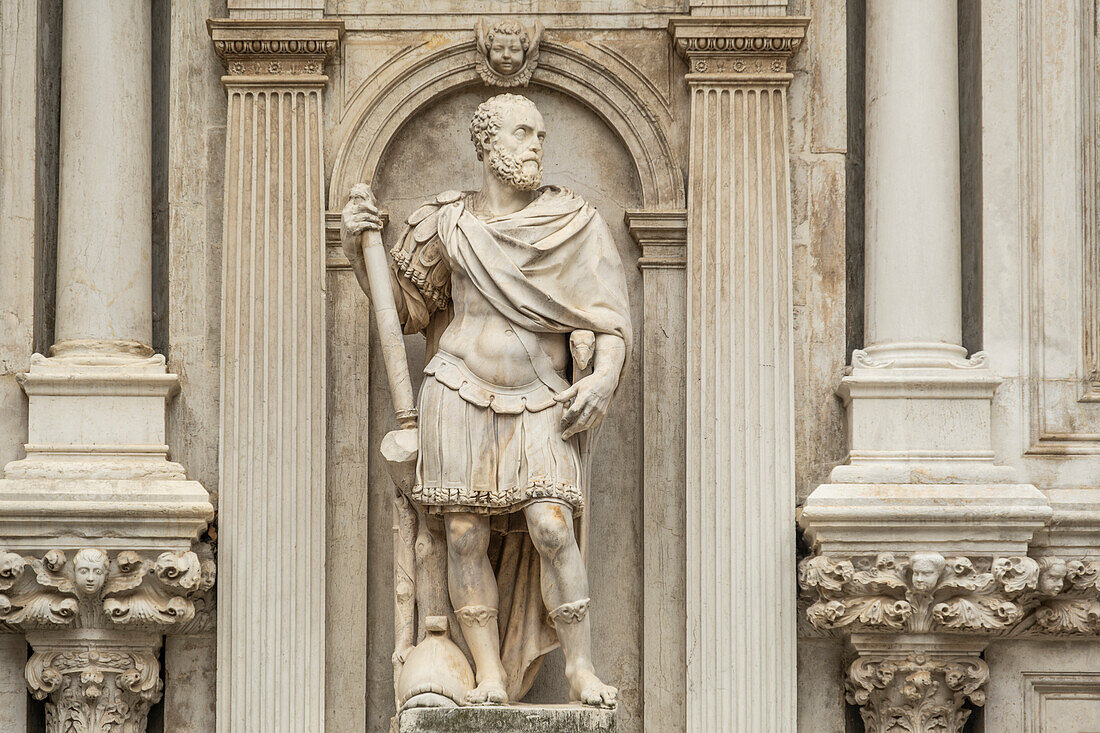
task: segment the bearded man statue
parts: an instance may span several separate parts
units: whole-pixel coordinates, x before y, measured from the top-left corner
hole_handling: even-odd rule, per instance
[[[618,385],[632,340],[624,268],[605,222],[591,205],[565,188],[541,185],[545,122],[533,102],[522,96],[502,93],[479,105],[469,130],[483,170],[483,186],[476,192],[444,192],[413,212],[401,241],[391,251],[396,306],[406,334],[423,332],[428,338],[428,359],[419,396],[419,447],[414,484],[407,494],[424,522],[436,522],[445,538],[446,584],[450,607],[441,613],[456,621],[462,637],[455,640],[472,661],[477,680],[464,704],[497,704],[519,699],[530,688],[543,656],[561,643],[572,699],[593,706],[613,707],[617,690],[597,678],[592,659],[584,527],[592,440]],[[344,209],[345,246],[354,267],[358,266],[349,237],[382,225],[373,201],[357,200]]]

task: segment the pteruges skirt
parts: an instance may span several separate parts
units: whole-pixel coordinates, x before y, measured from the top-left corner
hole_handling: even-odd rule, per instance
[[[583,511],[581,463],[577,436],[563,441],[561,423],[563,406],[553,400],[553,392],[539,380],[519,387],[503,387],[491,384],[474,375],[459,358],[440,350],[427,365],[419,397],[420,449],[412,498],[431,511],[459,511],[493,515],[518,511],[532,501],[549,500],[565,503],[576,513]]]

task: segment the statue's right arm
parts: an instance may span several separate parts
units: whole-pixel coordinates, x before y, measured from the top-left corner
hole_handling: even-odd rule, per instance
[[[360,286],[369,297],[369,288],[364,257],[360,240],[361,235],[368,230],[382,231],[382,218],[370,198],[359,195],[354,188],[352,194],[342,212],[341,239],[342,248],[348,260]]]

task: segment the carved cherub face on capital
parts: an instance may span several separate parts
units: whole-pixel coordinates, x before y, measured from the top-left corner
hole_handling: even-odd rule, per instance
[[[914,590],[925,593],[932,591],[938,585],[946,565],[944,558],[936,553],[916,553],[910,557],[910,583]]]
[[[484,161],[489,171],[500,180],[517,189],[534,190],[541,186],[543,145],[546,134],[545,123],[535,104],[525,97],[513,94],[501,94],[488,99],[479,106],[471,122],[471,137],[479,160]]]
[[[81,549],[75,556],[73,562],[74,581],[78,590],[88,596],[93,596],[101,590],[105,582],[108,565],[108,557],[103,551],[96,549]]]

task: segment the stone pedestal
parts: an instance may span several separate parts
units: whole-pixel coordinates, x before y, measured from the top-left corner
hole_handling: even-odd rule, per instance
[[[572,705],[511,705],[453,708],[424,708],[407,710],[399,714],[398,733],[616,733],[615,711]]]
[[[669,25],[677,50],[687,59],[691,102],[687,255],[687,649],[687,730],[693,733],[742,730],[795,731],[795,587],[780,580],[794,573],[793,391],[790,208],[786,91],[792,77],[786,63],[805,37],[806,18],[732,18],[674,17]]]
[[[228,93],[223,261],[220,505],[217,726],[219,731],[319,731],[324,728],[325,618],[325,439],[326,435],[324,173],[322,94],[327,80],[322,68],[336,48],[344,28],[340,21],[252,20],[210,20],[209,27],[214,46],[229,72],[222,78]]]

